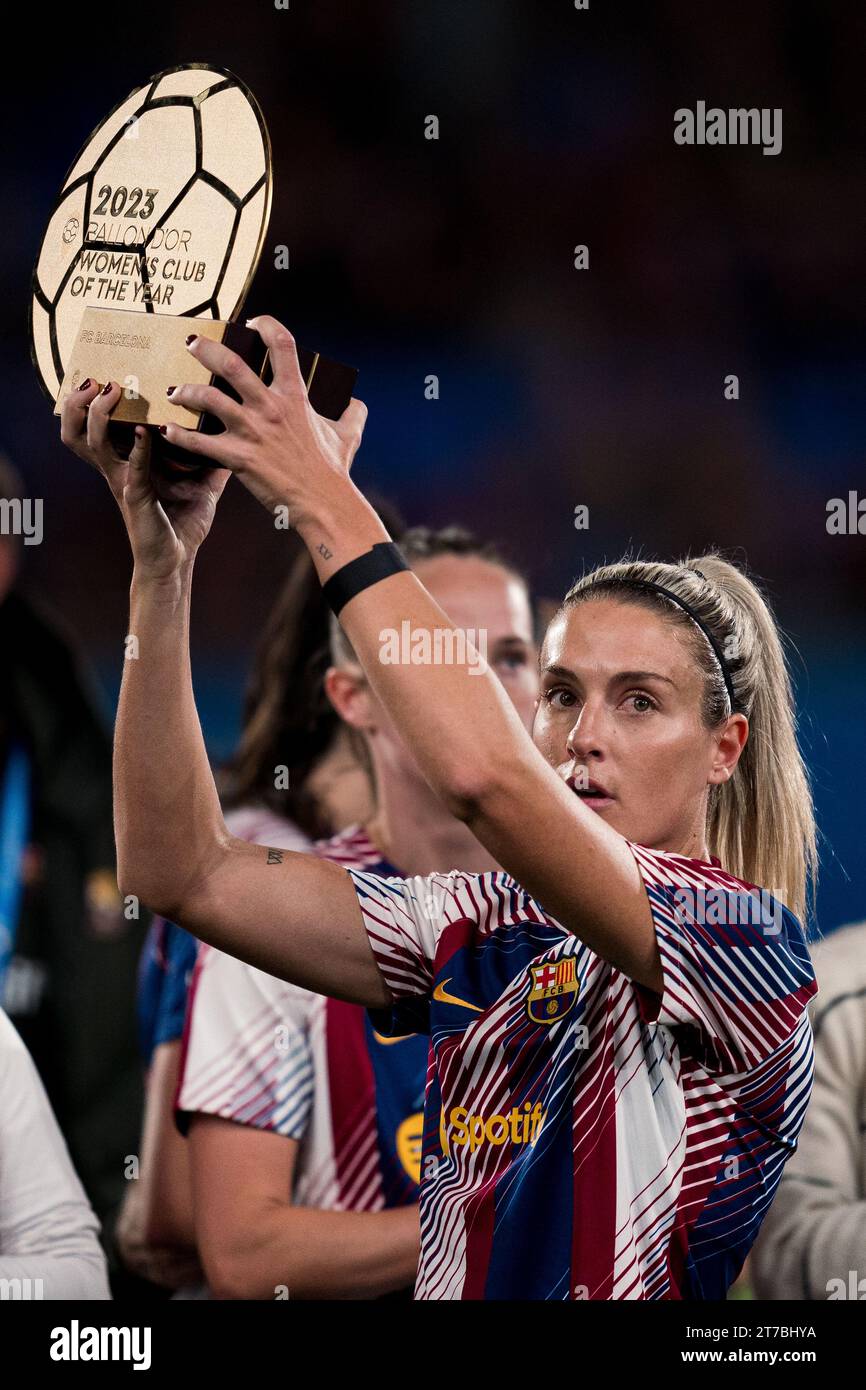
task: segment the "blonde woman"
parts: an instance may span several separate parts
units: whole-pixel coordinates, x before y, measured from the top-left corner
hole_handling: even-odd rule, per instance
[[[426,1298],[721,1299],[745,1259],[796,1139],[811,1086],[812,1050],[806,1004],[816,988],[800,923],[815,846],[811,800],[795,737],[791,692],[776,626],[759,592],[743,574],[713,554],[678,566],[631,562],[594,571],[572,588],[546,634],[541,657],[541,691],[531,738],[476,649],[455,660],[457,631],[402,558],[348,474],[367,411],[356,401],[335,424],[310,410],[289,332],[271,318],[257,320],[276,373],[268,388],[222,346],[194,338],[191,355],[237,389],[238,403],[212,388],[179,386],[175,399],[218,416],[226,430],[211,437],[168,426],[168,439],[234,472],[267,508],[286,504],[368,680],[432,787],[506,870],[382,880],[298,853],[269,851],[236,840],[226,831],[204,750],[189,674],[188,615],[194,553],[208,531],[227,472],[168,486],[152,479],[144,430],[127,461],[112,451],[106,427],[120,387],[72,393],[64,405],[63,437],[107,477],[127,525],[135,561],[129,629],[139,637],[140,660],[126,664],[115,738],[116,824],[121,886],[215,945],[302,986],[401,1014],[405,1002],[428,1001],[432,1046],[422,1154],[421,1258],[415,1296]],[[395,661],[394,633],[409,636]]]

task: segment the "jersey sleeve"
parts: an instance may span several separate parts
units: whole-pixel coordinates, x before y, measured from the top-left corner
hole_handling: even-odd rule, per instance
[[[405,878],[384,878],[350,868],[349,873],[357,893],[363,920],[377,965],[387,986],[395,1000],[429,993],[433,985],[433,965],[439,939],[447,926],[459,921],[479,923],[485,909],[489,910],[490,898],[483,895],[480,887],[482,876],[455,872]]]
[[[646,888],[654,922],[664,979],[661,997],[636,985],[645,1019],[691,1032],[691,1050],[708,1069],[718,1074],[743,1072],[757,1066],[790,1039],[818,986],[801,925],[792,912],[771,894],[702,863],[631,845]]]
[[[313,1098],[313,1060],[309,1029],[310,1015],[317,996],[268,975],[217,950],[205,946],[201,952],[190,992],[176,1106],[176,1122],[185,1133],[192,1113],[210,1114],[300,1140],[306,1132]]]

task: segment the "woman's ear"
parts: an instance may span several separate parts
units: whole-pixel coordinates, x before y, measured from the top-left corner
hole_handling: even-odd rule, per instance
[[[711,771],[707,781],[711,784],[720,784],[729,780],[733,774],[741,756],[749,735],[748,721],[744,715],[736,714],[729,717],[715,743]]]
[[[361,667],[353,663],[337,667],[330,666],[324,677],[324,690],[331,704],[342,721],[351,727],[367,733],[375,733],[376,725],[372,705],[371,691]]]

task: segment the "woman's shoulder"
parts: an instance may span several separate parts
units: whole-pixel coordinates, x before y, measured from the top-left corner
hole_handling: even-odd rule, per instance
[[[629,846],[645,876],[664,885],[679,888],[695,887],[707,892],[713,889],[728,893],[746,894],[768,901],[773,900],[782,905],[780,890],[756,884],[726,869],[716,857],[706,860],[664,850],[654,849],[628,841]]]
[[[780,890],[756,884],[725,869],[717,858],[705,860],[650,848],[629,842],[655,911],[663,916],[667,915],[681,925],[699,925],[713,930],[729,928],[744,929],[755,939],[784,943],[804,956],[807,948],[806,938],[801,921],[784,901]]]

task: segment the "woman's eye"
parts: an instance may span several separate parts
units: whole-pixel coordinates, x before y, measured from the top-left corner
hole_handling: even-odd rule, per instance
[[[647,695],[638,693],[634,693],[626,697],[626,703],[631,702],[636,713],[641,714],[647,713],[657,708],[655,701]]]
[[[545,697],[548,704],[558,709],[570,707],[575,699],[574,693],[563,687],[556,687],[546,692]]]

